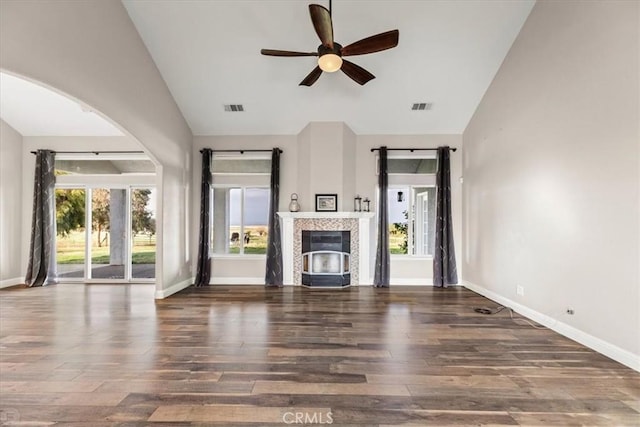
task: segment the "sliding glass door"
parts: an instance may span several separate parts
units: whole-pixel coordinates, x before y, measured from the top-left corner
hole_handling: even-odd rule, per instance
[[[131,191],[130,228],[131,244],[131,261],[130,266],[131,272],[130,277],[137,279],[151,279],[155,278],[156,253],[156,192],[155,188],[132,188]]]
[[[82,188],[57,188],[55,192],[56,212],[56,255],[58,278],[84,279],[87,249],[86,240],[86,190]]]
[[[139,281],[146,281],[155,279],[156,239],[155,225],[156,217],[155,202],[156,198],[155,187],[105,187],[78,186],[71,188],[56,188],[57,241],[56,245],[58,274],[59,279],[69,280],[108,282]]]
[[[127,237],[127,208],[126,189],[106,188],[92,188],[91,193],[91,233],[89,250],[90,254],[89,279],[125,280],[125,267],[128,258]]]

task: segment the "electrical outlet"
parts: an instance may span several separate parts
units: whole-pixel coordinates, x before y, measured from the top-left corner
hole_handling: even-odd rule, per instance
[[[566,314],[570,315],[574,315],[575,312],[574,311],[572,308],[567,308],[566,310]]]
[[[524,296],[524,287],[519,285],[518,285],[516,289],[517,295]]]

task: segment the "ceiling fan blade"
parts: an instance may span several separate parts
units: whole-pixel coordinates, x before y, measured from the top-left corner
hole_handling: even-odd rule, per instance
[[[331,16],[328,10],[323,6],[315,4],[310,4],[309,7],[310,16],[316,32],[321,40],[323,46],[333,49],[334,48],[333,41],[333,32]]]
[[[299,85],[310,86],[314,84],[318,79],[322,73],[322,71],[319,66],[316,66],[299,84]]]
[[[272,56],[289,57],[312,56],[318,56],[318,52],[303,52],[287,51],[281,50],[265,49],[261,49],[261,54],[263,55]]]
[[[371,36],[353,43],[342,48],[341,51],[342,56],[346,56],[359,55],[377,52],[392,48],[398,46],[399,32],[397,29]]]
[[[361,85],[365,84],[376,77],[363,68],[349,61],[343,59],[341,70],[348,76],[355,81]]]

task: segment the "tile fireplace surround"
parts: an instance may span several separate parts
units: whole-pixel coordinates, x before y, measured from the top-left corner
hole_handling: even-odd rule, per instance
[[[372,284],[370,261],[370,241],[373,213],[369,212],[277,212],[282,221],[283,285],[301,285],[302,230],[313,230],[336,231],[341,230],[350,231],[351,247],[351,285],[368,285]]]

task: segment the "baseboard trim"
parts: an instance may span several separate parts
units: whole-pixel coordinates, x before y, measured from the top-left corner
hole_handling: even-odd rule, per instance
[[[265,285],[265,281],[264,277],[211,277],[209,284],[212,285]]]
[[[432,278],[423,279],[401,278],[393,278],[393,276],[390,280],[390,287],[395,285],[400,286],[432,286]]]
[[[640,372],[640,356],[634,354],[619,347],[551,317],[513,301],[483,287],[468,281],[462,281],[464,287],[499,303],[500,304],[511,308],[518,313],[562,335],[588,347],[636,371]]]
[[[263,277],[211,277],[209,285],[264,285],[265,283]],[[432,279],[412,279],[408,278],[396,279],[391,278],[390,286],[433,286]],[[351,286],[372,286],[372,283],[360,283],[358,284],[351,284]],[[293,284],[285,284],[285,286],[297,286]]]
[[[7,279],[0,281],[0,289],[3,288],[9,287],[24,283],[24,278],[20,277],[15,278]]]
[[[194,283],[194,277],[190,278],[175,284],[165,289],[161,290],[156,290],[155,295],[155,299],[163,299],[168,297],[188,287]]]
[[[400,286],[422,286],[433,287],[433,278],[419,279],[403,278],[399,279],[395,279],[391,278],[390,283],[390,287],[395,285]],[[456,284],[447,285],[447,287],[451,287],[462,286],[460,283]]]

